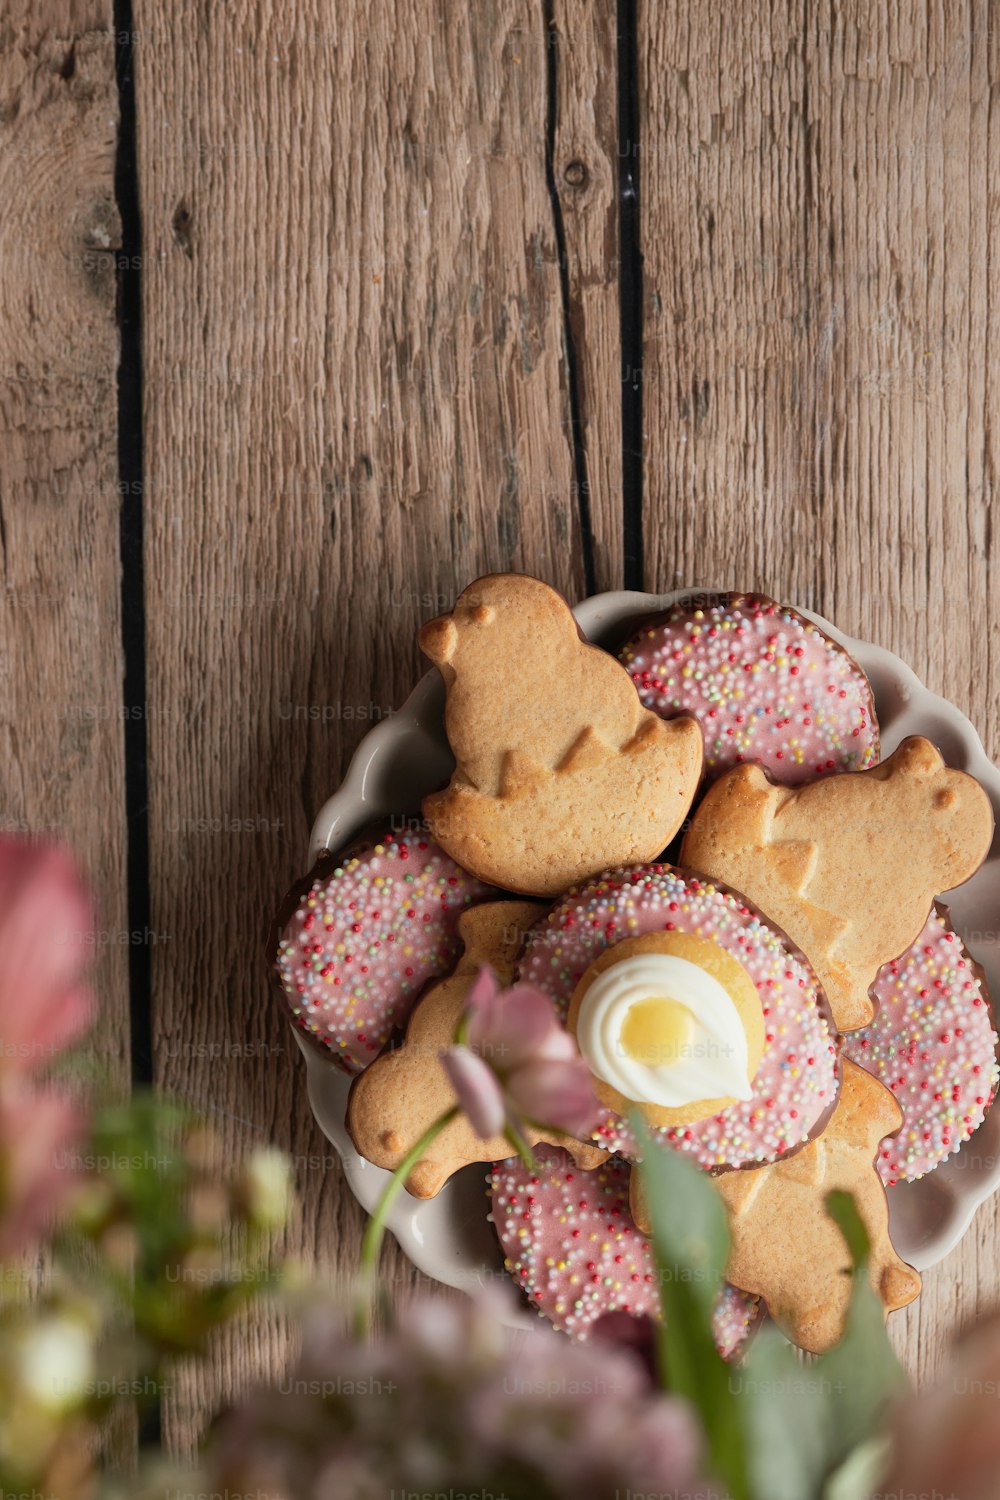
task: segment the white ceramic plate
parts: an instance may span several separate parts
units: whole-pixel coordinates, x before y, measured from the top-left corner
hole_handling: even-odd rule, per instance
[[[309,863],[324,849],[337,849],[374,818],[417,808],[423,795],[443,783],[453,764],[443,730],[443,688],[434,670],[420,681],[401,709],[372,729],[359,746],[342,785],[323,807],[313,829]],[[901,1255],[920,1270],[936,1263],[958,1243],[978,1207],[1000,1184],[1000,1109],[993,1108],[979,1131],[952,1157],[922,1181],[895,1185],[888,1192],[893,1239]],[[487,1214],[483,1166],[473,1166],[456,1175],[434,1200],[417,1201],[401,1193],[389,1218],[390,1227],[409,1258],[426,1274],[444,1283],[469,1289],[497,1276],[502,1260]],[[903,661],[884,649],[844,635],[823,619],[803,611],[856,658],[872,682],[884,754],[890,753],[906,735],[921,733],[938,746],[949,765],[971,772],[987,789],[1000,825],[1000,772],[987,758],[974,726],[953,706],[924,687]],[[321,1128],[340,1153],[352,1191],[363,1206],[371,1212],[389,1176],[357,1155],[343,1125],[349,1079],[296,1032],[306,1058],[310,1104]],[[948,900],[957,929],[984,968],[993,994],[1000,997],[1000,950],[995,929],[1000,908],[1000,835],[996,836],[985,866]],[[593,641],[616,650],[644,617],[665,609],[690,589],[662,596],[630,592],[603,593],[583,602],[574,611],[582,630]]]

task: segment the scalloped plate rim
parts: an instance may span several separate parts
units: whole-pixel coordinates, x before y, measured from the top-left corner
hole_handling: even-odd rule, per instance
[[[441,682],[433,668],[420,678],[400,709],[368,731],[356,749],[340,786],[324,803],[314,822],[309,849],[310,866],[321,851],[343,844],[374,816],[393,812],[368,794],[378,783],[380,757],[401,735],[417,735],[429,747],[444,754]],[[941,716],[961,737],[966,753],[966,767],[985,787],[997,812],[1000,808],[1000,771],[989,759],[975,726],[954,704],[927,688],[909,665],[887,648],[850,636],[811,609],[793,606],[858,659],[870,675],[875,667],[893,679],[904,701],[922,714]],[[448,1236],[447,1211],[455,1180],[434,1199],[420,1201],[402,1194],[389,1217],[389,1226],[409,1259],[430,1278],[467,1290],[497,1275],[494,1266],[462,1262]],[[362,1159],[354,1149],[343,1125],[349,1080],[291,1026],[307,1066],[309,1104],[320,1128],[339,1152],[352,1194],[370,1212],[389,1175]],[[944,1258],[964,1237],[978,1208],[1000,1187],[1000,1155],[997,1151],[989,1168],[969,1186],[960,1190],[951,1171],[946,1182],[947,1211],[941,1225],[915,1244],[901,1246],[901,1253],[922,1271]],[[582,600],[573,611],[585,634],[596,637],[633,615],[658,613],[697,590],[687,586],[661,595],[634,591],[607,591]],[[901,1183],[887,1191],[891,1208],[905,1194],[942,1177],[977,1137],[977,1131],[962,1148],[919,1184]],[[972,890],[998,849],[996,836],[986,863],[961,890]],[[476,1172],[471,1166],[460,1177]]]

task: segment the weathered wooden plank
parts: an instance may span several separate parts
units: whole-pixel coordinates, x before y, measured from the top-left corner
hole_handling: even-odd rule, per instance
[[[994,506],[995,382],[987,355],[994,318],[986,277],[997,228],[997,142],[988,102],[998,63],[988,5],[915,7],[824,1],[803,13],[801,6],[640,7],[642,221],[646,284],[645,423],[648,435],[645,505],[647,587],[666,588],[682,583],[757,586],[821,610],[845,628],[898,650],[930,684],[971,714],[994,757],[1000,749],[995,670],[998,604],[990,553]],[[997,1300],[997,1209],[988,1207],[959,1251],[928,1277],[921,1301],[893,1326],[909,1366],[923,1377],[935,1366],[955,1320]]]
[[[261,947],[267,916],[303,862],[309,823],[367,726],[401,701],[419,671],[414,629],[482,570],[512,566],[540,573],[576,596],[583,592],[556,233],[546,175],[548,36],[542,4],[505,0],[484,10],[431,3],[317,5],[200,7],[139,0],[136,24],[156,37],[138,58],[140,173],[147,259],[144,286],[149,696],[162,713],[149,724],[153,916],[175,939],[153,956],[159,1083],[213,1112],[229,1149],[275,1138],[296,1156],[304,1208],[291,1248],[341,1277],[354,1267],[362,1219],[308,1114],[302,1069],[264,983]],[[220,1388],[225,1395],[281,1357],[281,1330],[261,1317],[253,1334],[225,1344],[214,1381],[204,1373],[178,1387],[166,1425],[177,1447],[186,1448]],[[414,1275],[394,1252],[386,1271],[402,1291]]]
[[[16,4],[0,26],[0,187],[5,207],[0,223],[0,553],[0,743],[4,767],[0,830],[63,837],[74,849],[100,903],[93,978],[104,1013],[92,1040],[109,1087],[120,1090],[128,1084],[128,926],[124,874],[123,719],[119,615],[119,500],[116,453],[118,340],[115,317],[115,250],[120,241],[114,189],[117,106],[110,2]]]
[[[802,485],[805,462],[797,376],[807,311],[807,268],[803,253],[808,189],[803,146],[804,69],[799,6],[639,6],[641,234],[645,270],[644,423],[648,444],[644,481],[646,585],[662,591],[683,583],[769,578],[802,596],[815,566],[814,550],[801,544],[813,528]]]
[[[550,44],[555,83],[550,102],[553,108],[552,186],[557,196],[564,234],[568,331],[574,353],[575,392],[583,450],[581,470],[573,477],[581,508],[589,515],[594,557],[593,588],[603,590],[623,587],[621,381],[632,376],[622,370],[620,330],[617,129],[617,37],[613,12],[584,6],[577,0],[554,0]]]
[[[4,769],[0,832],[63,838],[72,848],[97,901],[92,980],[101,1011],[85,1050],[85,1074],[110,1094],[123,1095],[130,1088],[128,954],[151,934],[131,931],[127,902],[120,597],[117,405],[116,251],[121,241],[114,186],[118,110],[111,0],[18,2],[6,9],[0,28],[0,372],[0,750]],[[135,1429],[129,1413],[120,1416],[108,1447],[123,1473],[135,1459]],[[43,1280],[47,1269],[33,1258],[24,1275]]]
[[[828,595],[864,635],[898,650],[931,685],[971,715],[994,758],[1000,753],[1000,723],[994,673],[1000,606],[990,552],[995,503],[992,455],[998,434],[988,352],[992,320],[987,267],[998,242],[989,222],[1000,188],[1000,156],[990,150],[990,87],[998,77],[988,3],[962,10],[942,4],[923,7],[863,5],[818,16],[808,40],[812,204],[809,254],[825,297],[816,312],[816,383],[811,490],[825,523]],[[895,1338],[919,1379],[939,1366],[950,1331],[999,1299],[1000,1273],[995,1252],[1000,1223],[995,1203],[984,1208],[962,1246],[926,1279],[924,1295],[896,1325]]]

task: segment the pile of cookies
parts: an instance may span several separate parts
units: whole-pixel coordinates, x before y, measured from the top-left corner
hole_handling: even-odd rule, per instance
[[[871,1239],[870,1279],[887,1312],[912,1302],[921,1284],[890,1243],[885,1186],[932,1172],[981,1124],[997,1086],[996,1038],[983,976],[937,898],[974,874],[990,848],[994,818],[985,791],[922,738],[912,736],[883,761],[872,691],[859,665],[810,620],[760,595],[694,595],[644,623],[616,657],[583,639],[566,602],[542,582],[520,575],[492,575],[469,586],[450,613],[423,626],[419,645],[443,675],[454,774],[412,820],[402,814],[340,854],[325,855],[292,894],[277,923],[272,970],[293,1022],[353,1078],[347,1124],[360,1154],[393,1170],[455,1099],[442,1064],[478,969],[487,963],[504,985],[521,978],[549,995],[591,1070],[602,1116],[588,1141],[536,1130],[534,1172],[456,1117],[408,1174],[408,1191],[428,1198],[470,1162],[491,1163],[492,1219],[512,1277],[553,1325],[581,1338],[604,1311],[658,1312],[659,1297],[630,1119],[638,1111],[653,1134],[708,1172],[729,1213],[733,1248],[715,1319],[718,1348],[735,1356],[764,1307],[797,1345],[820,1352],[840,1337],[849,1289],[847,1246],[824,1205],[833,1187],[853,1194]]]

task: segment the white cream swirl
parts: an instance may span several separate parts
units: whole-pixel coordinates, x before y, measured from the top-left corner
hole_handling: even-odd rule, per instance
[[[594,978],[583,997],[575,1027],[580,1051],[595,1075],[636,1103],[679,1108],[707,1099],[730,1097],[742,1100],[751,1098],[747,1036],[735,1003],[724,985],[697,964],[673,954],[646,952],[615,962]]]

